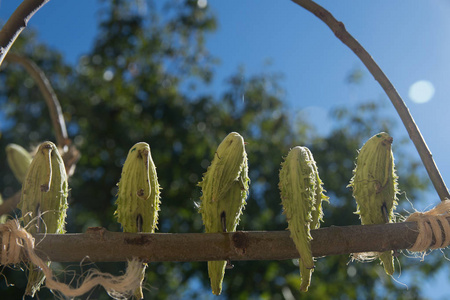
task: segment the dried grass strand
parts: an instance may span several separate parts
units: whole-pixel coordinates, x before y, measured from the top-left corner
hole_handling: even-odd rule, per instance
[[[57,280],[53,275],[52,271],[45,261],[38,257],[35,251],[35,240],[19,223],[18,219],[12,219],[0,225],[0,233],[2,236],[2,252],[0,264],[4,265],[21,263],[21,252],[28,256],[29,261],[40,267],[46,278],[46,287],[63,295],[70,298],[77,297],[85,294],[98,285],[102,286],[113,299],[125,299],[130,298],[135,290],[141,286],[141,278],[140,269],[142,262],[136,259],[129,261],[125,274],[117,276],[101,272],[96,269],[89,270],[82,283],[76,289],[70,286]]]

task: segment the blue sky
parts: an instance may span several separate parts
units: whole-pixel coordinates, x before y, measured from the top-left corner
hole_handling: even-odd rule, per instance
[[[327,113],[333,107],[345,105],[351,106],[366,100],[378,100],[387,104],[386,114],[400,121],[384,92],[355,55],[337,39],[323,23],[310,13],[290,1],[254,0],[241,1],[237,0],[209,0],[208,4],[218,17],[219,30],[208,37],[207,45],[212,54],[220,58],[221,64],[216,68],[215,81],[210,90],[218,91],[224,87],[224,79],[243,65],[248,75],[269,70],[282,73],[287,105],[294,110],[308,112],[312,121],[321,120],[318,129],[325,134],[332,126],[327,120]],[[401,1],[344,1],[319,1],[339,20],[343,22],[350,33],[366,48],[393,83],[405,101],[425,138],[445,181],[450,183],[450,161],[445,150],[450,144],[444,134],[448,127],[443,113],[450,109],[450,103],[446,96],[450,94],[448,79],[450,75],[450,2],[441,0],[433,2],[410,0],[407,4]],[[31,20],[28,25],[39,32],[39,38],[63,53],[68,61],[75,64],[79,57],[90,50],[96,33],[96,19],[100,1],[88,0],[49,1]],[[435,92],[430,102],[417,104],[408,97],[409,87],[419,80],[427,80],[433,84]],[[365,76],[361,86],[350,86],[344,80],[354,68],[364,70]],[[0,0],[0,19],[5,20],[21,1]],[[408,135],[400,125],[400,130],[390,133],[395,137]],[[411,142],[411,153],[417,155]],[[268,60],[272,61],[269,68],[265,64]]]
[[[214,84],[206,90],[219,91],[224,88],[224,80],[240,66],[245,66],[247,75],[270,70],[284,74],[283,85],[287,93],[286,100],[288,107],[313,121],[320,120],[317,125],[320,132],[327,133],[333,125],[327,118],[328,111],[335,106],[352,106],[367,100],[375,100],[386,103],[386,114],[401,122],[385,93],[355,55],[333,35],[331,31],[320,20],[291,1],[253,0],[242,1],[236,0],[209,0],[208,4],[218,17],[218,30],[207,38],[207,48],[222,62],[216,69]],[[406,4],[401,1],[344,1],[320,1],[337,19],[343,22],[348,30],[370,53],[393,83],[405,101],[425,138],[445,181],[450,183],[450,162],[445,149],[450,143],[444,136],[447,125],[444,115],[450,108],[446,95],[450,95],[450,86],[447,82],[450,75],[450,17],[450,2],[441,0],[431,2],[412,0]],[[87,0],[49,1],[31,20],[28,25],[37,30],[41,39],[64,54],[68,62],[75,64],[80,56],[88,52],[93,44],[96,30],[99,1]],[[428,103],[414,103],[408,96],[409,89],[416,81],[427,80],[434,86],[435,94]],[[353,69],[362,69],[366,75],[360,86],[349,86],[344,80]],[[0,0],[0,19],[6,20],[21,1]],[[399,130],[390,133],[395,137],[407,136],[406,130],[400,125]],[[418,158],[412,142],[410,152]],[[271,61],[271,67],[266,66],[266,61]]]
[[[325,133],[333,126],[327,120],[327,113],[331,108],[344,105],[353,106],[365,100],[378,100],[386,103],[386,114],[400,121],[384,92],[355,55],[333,35],[329,29],[313,15],[290,1],[256,0],[209,0],[208,4],[218,17],[218,31],[208,37],[207,46],[212,54],[220,58],[221,63],[216,69],[215,80],[210,90],[219,90],[224,87],[224,79],[243,65],[247,74],[253,74],[267,70],[279,72],[284,75],[283,85],[287,92],[286,103],[294,111],[304,110],[310,114],[312,121],[320,119],[319,131]],[[358,1],[343,0],[339,1],[317,1],[344,23],[347,29],[368,51],[390,79],[407,104],[427,143],[446,183],[450,185],[450,159],[446,149],[450,144],[446,134],[449,127],[444,115],[450,110],[449,96],[450,92],[450,0],[422,1],[417,0],[403,1]],[[75,64],[80,56],[89,51],[96,33],[96,18],[99,1],[89,0],[49,1],[29,22],[29,26],[37,30],[40,39],[63,53],[68,62]],[[408,95],[412,85],[419,80],[428,80],[435,90],[433,97],[427,103],[415,103]],[[361,69],[366,74],[361,86],[351,87],[345,83],[345,79],[353,69]],[[6,20],[21,1],[0,0],[0,20]],[[430,192],[427,197],[430,205],[436,204],[439,200],[434,192]],[[394,136],[407,136],[406,130],[400,126],[396,132],[390,132]],[[410,151],[418,158],[412,142]],[[271,67],[264,66],[267,60],[271,61]],[[427,285],[427,290],[434,290],[433,286]]]

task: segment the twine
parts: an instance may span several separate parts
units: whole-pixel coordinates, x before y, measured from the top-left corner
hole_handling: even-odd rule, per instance
[[[2,265],[15,264],[20,263],[20,250],[23,246],[21,234],[22,232],[18,231],[19,234],[15,237],[12,232],[20,229],[19,222],[11,220],[6,223],[1,225],[0,226],[0,230],[2,238],[1,253],[0,264]],[[34,240],[32,240],[32,246],[34,249]]]
[[[25,229],[21,227],[17,219],[7,221],[5,224],[0,224],[0,233],[2,237],[1,254],[0,264],[4,265],[21,263],[20,254],[22,249],[27,255],[30,261],[41,269],[46,277],[46,287],[54,291],[58,291],[65,296],[71,298],[83,295],[98,285],[102,286],[113,299],[126,299],[131,297],[136,289],[141,287],[141,270],[142,262],[136,259],[130,260],[125,274],[120,276],[115,276],[108,273],[101,272],[96,269],[91,269],[88,273],[79,287],[75,288],[60,282],[54,277],[51,269],[43,260],[36,255],[34,238]]]
[[[447,199],[443,201],[434,208],[423,213],[415,212],[408,217],[405,222],[417,222],[419,233],[414,245],[408,250],[414,252],[424,252],[428,249],[433,249],[444,248],[450,245],[450,225],[447,217],[450,217],[450,200]],[[434,243],[432,242],[434,237]]]

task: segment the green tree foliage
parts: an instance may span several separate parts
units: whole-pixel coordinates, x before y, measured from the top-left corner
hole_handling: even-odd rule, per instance
[[[211,80],[214,69],[214,59],[204,47],[205,35],[215,29],[215,17],[206,9],[199,9],[193,0],[163,2],[149,3],[147,14],[138,6],[125,1],[115,0],[105,4],[101,13],[99,35],[91,51],[82,57],[76,66],[67,65],[59,53],[39,43],[32,33],[24,34],[11,49],[32,58],[49,77],[61,101],[70,136],[83,155],[71,180],[67,232],[82,232],[91,226],[102,226],[113,231],[121,230],[113,216],[116,187],[128,149],[138,141],[150,143],[162,190],[159,232],[203,232],[201,217],[195,208],[201,194],[197,185],[210,162],[218,144],[231,131],[239,132],[246,139],[251,183],[250,196],[238,229],[251,230],[284,230],[288,225],[281,211],[278,183],[280,163],[291,147],[298,145],[309,146],[315,158],[331,204],[324,204],[325,222],[321,227],[360,224],[355,213],[356,205],[347,186],[357,151],[368,137],[379,131],[392,131],[393,122],[383,117],[378,104],[370,103],[357,107],[336,109],[333,114],[336,125],[328,136],[318,136],[310,125],[301,120],[296,120],[284,102],[284,95],[279,76],[271,73],[247,75],[242,69],[231,75],[223,92],[218,97],[197,93],[195,89]],[[41,141],[53,138],[48,112],[35,84],[21,68],[5,63],[0,76],[0,109],[6,118],[0,142],[0,178],[0,191],[5,199],[21,188],[6,165],[5,145],[12,142],[31,148]],[[408,291],[383,274],[382,267],[375,263],[367,264],[349,263],[349,255],[318,259],[309,292],[300,296],[306,299],[418,298],[421,294],[417,282],[410,283]],[[298,267],[291,261],[247,261],[234,263],[235,268],[225,273],[223,299],[288,299],[290,295],[300,297]],[[211,295],[205,263],[151,263],[147,269],[146,298],[162,299],[203,298]],[[393,146],[400,179],[400,190],[407,191],[410,198],[428,185],[420,174],[420,165],[398,149],[402,143],[395,141]],[[6,287],[4,280],[0,283],[2,298],[17,299],[22,297],[26,281],[24,271],[4,269],[3,273],[15,287]],[[402,270],[420,270],[419,277],[437,270],[442,265],[439,258],[417,267],[401,256]],[[103,270],[118,274],[126,264],[101,263],[96,265]],[[108,299],[103,291],[96,289],[91,295],[92,299]],[[43,288],[39,299],[51,298],[50,292]],[[71,268],[67,265],[53,264],[58,268]]]

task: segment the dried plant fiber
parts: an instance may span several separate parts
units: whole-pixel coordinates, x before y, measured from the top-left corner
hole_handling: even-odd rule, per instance
[[[447,218],[450,217],[450,200],[445,200],[440,203],[434,208],[423,213],[419,212],[412,213],[406,220],[406,222],[417,222],[418,224],[419,233],[415,243],[409,250],[415,252],[423,252],[429,249],[433,249],[444,248],[450,245],[450,225]]]
[[[1,254],[1,259],[0,263],[4,265],[20,263],[21,249],[32,263],[41,268],[46,277],[46,287],[69,298],[77,297],[85,294],[98,285],[102,286],[113,299],[125,299],[131,297],[133,293],[141,285],[140,276],[140,271],[142,263],[134,259],[128,263],[128,267],[125,274],[120,276],[114,276],[108,273],[103,273],[93,268],[85,277],[81,285],[75,288],[60,282],[54,277],[51,269],[35,252],[35,242],[33,237],[20,225],[18,220],[14,219],[0,225],[0,233],[2,237]]]

